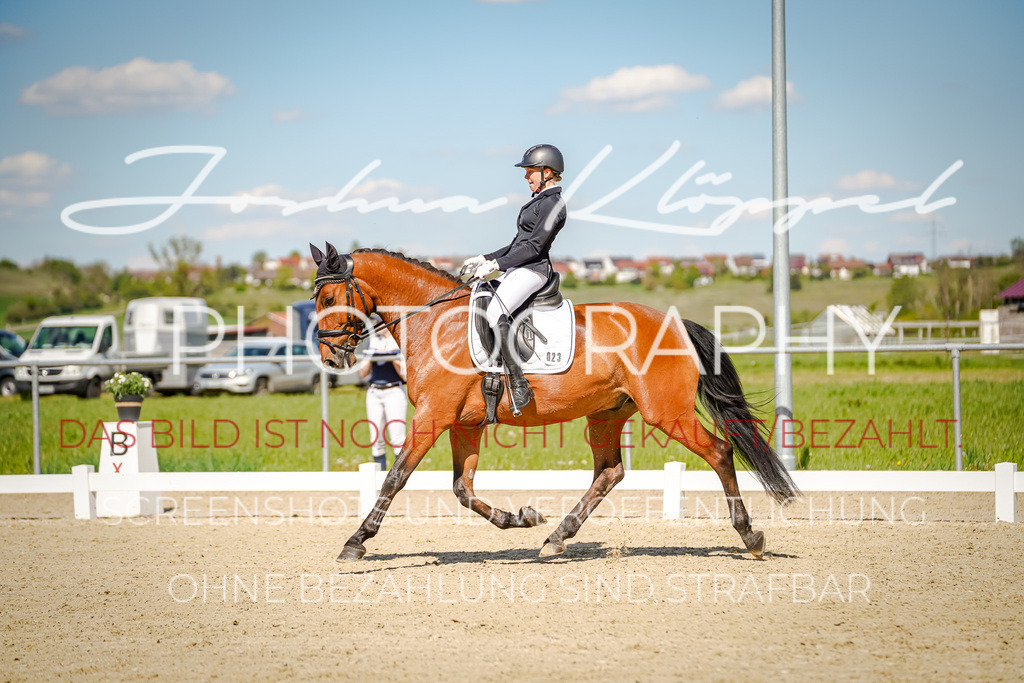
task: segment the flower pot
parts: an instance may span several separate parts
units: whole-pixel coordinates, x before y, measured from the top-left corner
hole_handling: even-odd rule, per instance
[[[119,420],[124,421],[138,421],[141,413],[142,403],[144,397],[140,395],[125,395],[115,399],[115,405],[117,409]]]

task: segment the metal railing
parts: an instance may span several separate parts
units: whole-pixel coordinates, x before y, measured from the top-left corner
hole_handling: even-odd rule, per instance
[[[950,355],[952,370],[954,436],[954,466],[957,471],[963,470],[960,376],[960,357],[966,352],[1001,351],[1024,351],[1024,343],[1005,343],[989,344],[957,342],[948,343],[887,345],[883,344],[872,350],[862,345],[822,346],[791,346],[784,348],[781,352],[792,354],[881,353],[914,352],[944,352]],[[39,372],[41,368],[76,366],[110,366],[116,368],[164,368],[177,363],[181,365],[204,365],[210,363],[225,364],[238,357],[214,356],[180,358],[176,361],[170,358],[132,359],[107,359],[99,361],[71,361],[55,363],[0,361],[0,367],[27,367],[31,369],[33,424],[33,470],[35,474],[41,474],[41,451],[39,397]],[[329,412],[328,392],[330,387],[328,371],[320,365],[321,424],[329,424]],[[730,355],[774,355],[779,351],[774,347],[747,347],[731,348],[725,345],[724,350]],[[244,357],[244,363],[285,363],[289,357],[257,357]],[[323,440],[322,453],[322,471],[329,471],[329,440]],[[624,465],[631,470],[631,449],[624,449]],[[291,356],[293,362],[318,362],[311,357]],[[630,433],[624,431],[624,445],[629,443]],[[330,373],[340,376],[351,374],[354,370],[343,373]]]

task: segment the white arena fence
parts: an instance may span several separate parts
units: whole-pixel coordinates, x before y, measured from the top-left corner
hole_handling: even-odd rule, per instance
[[[40,475],[40,437],[38,374],[41,363],[1,362],[6,367],[29,366],[32,370],[34,475],[0,475],[0,493],[73,493],[77,518],[95,518],[95,493],[101,491],[177,491],[200,492],[278,491],[308,491],[359,492],[361,510],[365,515],[372,507],[384,475],[373,462],[359,466],[360,472],[329,472],[329,443],[324,444],[321,472],[224,472],[202,473],[155,472],[119,475],[96,474],[92,465],[75,466],[71,475]],[[1024,492],[1024,473],[1017,473],[1016,463],[999,463],[993,472],[962,472],[962,450],[960,400],[960,357],[963,352],[1024,351],[1024,344],[941,343],[927,344],[879,345],[873,353],[914,352],[945,352],[950,354],[952,366],[955,471],[796,471],[791,473],[798,487],[803,491],[920,492],[994,492],[997,520],[1017,521],[1016,492]],[[681,516],[683,491],[721,491],[721,483],[712,471],[696,471],[684,473],[683,463],[669,462],[663,470],[640,471],[629,469],[618,490],[662,490],[664,519],[677,519]],[[475,484],[485,490],[520,490],[541,491],[587,489],[593,472],[578,470],[539,470],[535,471],[480,471]],[[412,474],[406,490],[443,490],[451,487],[450,471],[423,471]],[[864,353],[873,351],[861,345],[786,347],[785,353]],[[776,355],[774,347],[724,347],[730,355]],[[321,420],[329,422],[327,383],[324,370],[321,377]],[[757,491],[761,487],[749,472],[739,472],[740,490]],[[185,365],[224,361],[224,357],[192,357],[178,360]],[[158,358],[132,361],[136,367],[143,363],[157,367],[169,365],[173,359]],[[124,360],[109,360],[105,364],[123,368]],[[252,358],[252,362],[276,362],[271,359]],[[93,361],[78,365],[98,365]]]
[[[282,492],[286,491],[358,492],[361,516],[370,513],[386,475],[377,463],[363,463],[357,472],[160,472],[129,474],[96,474],[93,465],[73,466],[71,474],[49,475],[0,475],[0,494],[72,493],[76,519],[96,519],[96,492]],[[998,463],[992,471],[965,472],[945,471],[797,471],[790,473],[801,491],[856,492],[978,492],[995,494],[995,521],[1018,522],[1017,493],[1024,492],[1024,472],[1018,472],[1016,463]],[[686,471],[684,463],[668,461],[662,470],[629,470],[616,490],[662,492],[664,520],[676,520],[682,518],[684,493],[702,491],[721,492],[721,483],[714,471]],[[476,488],[488,491],[551,491],[584,490],[590,486],[594,474],[587,470],[549,470],[495,471],[479,470],[474,481]],[[403,489],[409,491],[448,491],[452,485],[451,471],[415,471]],[[737,472],[740,491],[758,492],[763,489],[749,471]]]

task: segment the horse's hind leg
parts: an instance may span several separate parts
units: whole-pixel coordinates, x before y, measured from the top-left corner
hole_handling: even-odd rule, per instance
[[[457,424],[450,429],[449,434],[453,458],[453,471],[454,477],[453,490],[460,503],[485,518],[500,529],[515,528],[524,528],[546,523],[546,519],[538,512],[530,506],[522,507],[516,515],[504,510],[494,508],[475,496],[473,481],[477,468],[479,452],[480,428],[475,425],[461,425]]]
[[[739,491],[733,457],[733,447],[730,443],[707,431],[699,421],[692,407],[687,414],[670,424],[663,422],[655,424],[658,428],[707,461],[720,478],[729,507],[732,524],[741,537],[746,547],[755,557],[759,558],[763,555],[765,541],[763,532],[752,530],[749,517]]]
[[[588,440],[591,445],[594,457],[594,478],[590,487],[578,503],[546,540],[540,552],[541,557],[563,554],[566,549],[565,540],[574,537],[583,523],[606,496],[624,477],[624,471],[621,460],[620,437],[624,423],[635,411],[635,407],[630,403],[628,409],[612,412],[602,413],[588,417]]]

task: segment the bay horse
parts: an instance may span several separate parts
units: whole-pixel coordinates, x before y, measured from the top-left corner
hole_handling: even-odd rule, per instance
[[[764,425],[754,417],[733,364],[710,331],[697,324],[635,303],[579,305],[575,306],[576,357],[565,373],[529,376],[536,398],[515,418],[507,399],[498,404],[498,421],[519,426],[536,426],[587,417],[587,436],[593,452],[593,481],[581,500],[545,540],[539,556],[560,555],[594,509],[625,476],[619,443],[622,426],[635,414],[704,459],[720,477],[729,505],[731,521],[750,553],[760,559],[765,543],[763,531],[753,531],[737,484],[734,453],[747,465],[773,498],[784,503],[799,492],[767,440]],[[375,506],[341,550],[338,561],[360,560],[366,553],[365,542],[376,535],[391,502],[440,435],[448,430],[453,459],[453,491],[460,502],[500,528],[528,528],[547,521],[528,505],[515,514],[492,507],[475,496],[473,485],[486,406],[481,391],[483,373],[474,371],[468,343],[469,299],[458,279],[428,264],[383,249],[361,249],[342,255],[328,242],[326,254],[310,244],[317,271],[314,295],[318,317],[321,360],[328,368],[343,369],[355,364],[355,347],[366,334],[366,319],[376,311],[406,356],[409,401],[414,405],[413,426],[385,480]],[[697,419],[698,396],[716,427],[711,433]],[[721,367],[714,373],[716,357]]]

